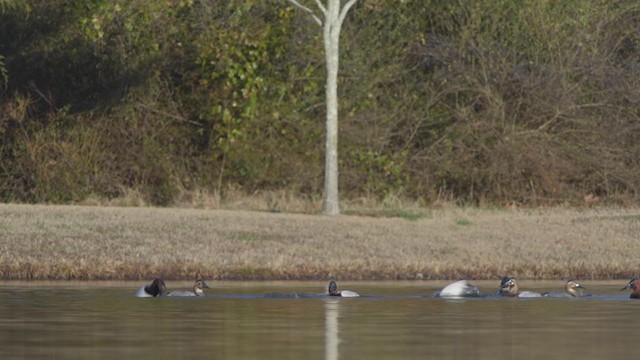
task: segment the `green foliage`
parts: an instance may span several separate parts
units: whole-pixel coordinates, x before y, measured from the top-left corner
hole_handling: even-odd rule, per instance
[[[0,0],[0,21],[2,18],[1,16],[10,11],[13,11],[24,5],[23,1],[19,0]],[[0,52],[0,79],[3,85],[7,85],[9,78],[9,74],[4,61],[5,57]]]
[[[10,11],[13,11],[20,8],[25,7],[26,4],[25,4],[23,0],[0,0],[0,15],[4,14]]]
[[[0,77],[2,78],[3,84],[7,84],[9,79],[8,72],[5,65],[4,61],[5,57],[4,56],[0,54]]]
[[[0,94],[0,199],[18,201],[76,202],[89,195],[110,198],[121,196],[134,188],[149,204],[170,205],[184,188],[222,194],[227,187],[251,192],[287,188],[315,197],[322,189],[324,149],[324,57],[321,31],[302,11],[285,2],[277,6],[268,0],[175,1],[121,0],[117,1],[37,0],[15,7],[16,1],[0,0],[0,79],[7,87]],[[341,39],[340,100],[340,175],[342,197],[384,197],[398,193],[425,203],[443,199],[466,203],[513,203],[536,204],[582,202],[585,195],[620,202],[634,201],[640,191],[639,97],[640,79],[640,5],[635,1],[510,1],[504,0],[418,1],[374,0],[358,2],[345,22]]]

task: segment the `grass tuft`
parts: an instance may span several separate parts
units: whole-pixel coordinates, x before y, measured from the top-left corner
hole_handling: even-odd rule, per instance
[[[468,226],[473,224],[470,220],[463,218],[459,219],[456,219],[455,224],[456,222],[456,225],[464,226]]]

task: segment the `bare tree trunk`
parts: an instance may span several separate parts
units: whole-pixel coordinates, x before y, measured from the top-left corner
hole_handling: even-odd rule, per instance
[[[339,16],[339,0],[329,0],[324,27],[324,39],[326,66],[327,70],[326,91],[326,132],[325,155],[325,174],[323,204],[323,212],[328,215],[335,215],[340,213],[339,205],[338,178],[338,110],[337,79],[339,64],[339,42],[340,24],[338,24]]]
[[[339,202],[338,179],[338,111],[337,77],[339,66],[339,38],[342,24],[348,11],[358,0],[350,0],[341,8],[340,0],[327,0],[326,8],[320,0],[315,0],[316,5],[324,16],[324,21],[315,15],[314,11],[295,0],[288,1],[310,14],[314,21],[323,27],[323,36],[327,71],[326,92],[326,132],[325,155],[325,174],[323,204],[323,213],[329,215],[336,215],[340,213]]]

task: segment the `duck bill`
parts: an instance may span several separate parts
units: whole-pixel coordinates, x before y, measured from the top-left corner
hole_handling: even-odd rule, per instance
[[[619,290],[619,291],[623,291],[631,288],[631,283],[628,283],[626,286]]]

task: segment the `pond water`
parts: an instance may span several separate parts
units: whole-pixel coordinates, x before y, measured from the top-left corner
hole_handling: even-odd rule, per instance
[[[0,282],[0,358],[77,359],[154,358],[269,359],[360,359],[434,358],[453,359],[573,358],[590,359],[635,357],[637,344],[635,316],[640,308],[640,300],[630,300],[628,292],[618,292],[628,280],[606,282],[581,282],[593,296],[579,299],[546,299],[479,298],[459,300],[448,300],[428,297],[447,282],[338,282],[339,288],[353,290],[367,296],[356,298],[263,298],[266,293],[318,294],[324,292],[325,282],[208,282],[211,287],[204,298],[136,298],[132,295],[141,283],[117,282]],[[520,288],[537,291],[562,290],[561,281],[537,282],[523,281]],[[474,281],[484,293],[494,293],[500,281]],[[188,288],[191,283],[166,281],[168,288]]]

